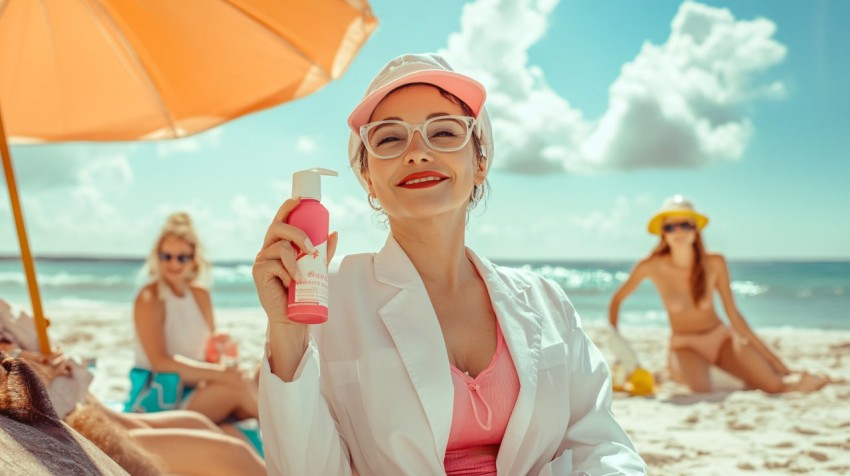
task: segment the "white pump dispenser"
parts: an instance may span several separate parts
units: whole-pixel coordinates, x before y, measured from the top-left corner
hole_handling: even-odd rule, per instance
[[[303,199],[310,199],[321,200],[321,176],[338,176],[338,172],[323,168],[313,168],[296,172],[293,174],[292,193],[292,198],[299,197]]]

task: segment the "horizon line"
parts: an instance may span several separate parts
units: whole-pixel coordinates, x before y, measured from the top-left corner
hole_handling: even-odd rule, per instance
[[[140,263],[146,260],[148,256],[124,256],[58,255],[42,255],[33,257],[34,261],[55,262],[109,262]],[[526,258],[486,257],[495,263],[524,264],[549,262],[554,263],[572,262],[579,263],[602,262],[632,262],[642,257],[618,258],[587,257],[577,258]],[[761,262],[784,263],[850,263],[850,256],[844,257],[798,257],[739,257],[727,258],[733,262]],[[246,259],[234,259],[211,260],[213,264],[244,264],[253,262]],[[0,262],[21,261],[20,255],[9,254],[0,256]]]

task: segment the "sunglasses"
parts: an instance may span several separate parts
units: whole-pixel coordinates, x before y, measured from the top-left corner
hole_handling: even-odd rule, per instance
[[[172,259],[176,259],[180,264],[185,264],[191,262],[194,258],[194,254],[180,254],[174,255],[170,253],[162,252],[158,254],[160,261],[166,262],[170,262]]]
[[[696,230],[696,225],[692,222],[682,222],[678,223],[667,223],[662,226],[662,230],[666,233],[672,233],[678,228],[684,231],[692,231]]]

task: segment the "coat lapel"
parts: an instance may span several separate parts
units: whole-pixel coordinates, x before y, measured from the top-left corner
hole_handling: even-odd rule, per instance
[[[529,286],[524,283],[519,288],[507,282],[492,263],[479,257],[469,250],[469,254],[486,284],[494,311],[497,317],[517,372],[520,384],[520,392],[501,444],[497,459],[498,474],[515,474],[511,468],[515,465],[523,439],[531,421],[536,395],[542,329],[541,325],[542,317],[526,301],[525,293]]]
[[[374,261],[377,281],[399,288],[399,292],[377,311],[397,348],[431,429],[438,458],[444,457],[452,422],[454,397],[454,389],[445,345],[440,326],[426,290],[414,266],[398,243],[390,235],[384,247],[376,256]]]
[[[377,281],[398,288],[399,292],[377,311],[397,348],[431,429],[438,458],[444,458],[453,416],[454,390],[445,344],[440,326],[426,290],[413,264],[395,240],[390,235],[384,247],[375,257],[375,269]],[[520,452],[522,442],[531,420],[537,388],[538,367],[541,345],[541,315],[527,304],[525,295],[528,285],[517,287],[507,281],[489,261],[480,258],[468,249],[468,253],[484,281],[517,372],[521,387],[516,405],[511,415],[499,452],[497,463],[500,474],[510,474]]]

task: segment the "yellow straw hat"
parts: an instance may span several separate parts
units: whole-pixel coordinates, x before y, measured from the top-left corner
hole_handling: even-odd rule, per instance
[[[663,203],[660,210],[649,221],[647,228],[650,234],[660,235],[663,222],[666,217],[675,216],[687,217],[694,220],[698,231],[701,230],[707,225],[709,221],[708,217],[697,212],[694,207],[691,201],[681,195],[676,195],[666,199]]]

